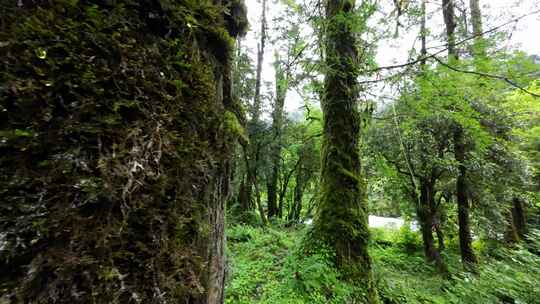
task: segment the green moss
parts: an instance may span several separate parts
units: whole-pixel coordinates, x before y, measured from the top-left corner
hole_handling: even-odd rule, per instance
[[[328,27],[326,34],[326,66],[333,67],[326,71],[322,105],[324,116],[324,132],[323,136],[321,184],[316,216],[308,245],[315,252],[321,248],[330,248],[335,254],[334,263],[341,271],[343,278],[360,287],[355,297],[362,302],[371,303],[379,303],[378,297],[373,278],[371,261],[368,251],[369,236],[365,195],[366,185],[362,178],[358,142],[361,134],[360,115],[357,104],[360,87],[357,82],[359,64],[355,41],[354,22],[362,23],[366,20],[359,19],[355,10],[355,1],[330,1],[326,3]]]
[[[235,140],[241,133],[226,100],[220,100],[219,83],[228,67],[235,29],[229,28],[227,12],[229,1],[217,6],[211,1],[156,1],[149,3],[126,1],[79,2],[75,0],[63,0],[52,3],[40,1],[18,7],[15,1],[2,10],[3,25],[0,31],[0,190],[0,231],[6,232],[7,249],[0,254],[0,289],[14,295],[14,303],[130,303],[136,297],[144,302],[155,298],[156,290],[163,294],[163,302],[196,302],[205,298],[211,228],[208,212],[226,198],[213,196],[217,187],[227,183],[227,168]]]
[[[248,137],[247,136],[245,128],[242,126],[237,117],[237,115],[232,112],[228,111],[226,111],[224,116],[225,118],[224,122],[227,133],[232,134],[239,138],[243,141],[245,142],[249,141]]]

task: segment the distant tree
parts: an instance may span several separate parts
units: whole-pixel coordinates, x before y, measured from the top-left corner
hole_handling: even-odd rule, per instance
[[[251,117],[247,125],[249,141],[245,146],[243,144],[245,165],[247,170],[246,175],[246,181],[241,189],[240,197],[252,199],[253,187],[255,191],[255,203],[248,206],[254,205],[257,209],[263,225],[267,224],[267,217],[261,201],[262,192],[260,188],[260,172],[263,144],[261,140],[263,134],[264,126],[261,120],[262,104],[262,97],[261,90],[263,65],[267,39],[267,0],[262,0],[260,32],[260,36],[257,48],[257,56],[255,86],[255,91],[252,104],[249,111]],[[268,206],[273,211],[275,206]],[[251,210],[245,210],[247,213]]]

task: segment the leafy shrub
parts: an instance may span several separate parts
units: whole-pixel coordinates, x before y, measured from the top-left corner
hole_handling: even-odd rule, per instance
[[[283,271],[286,278],[291,278],[286,282],[290,288],[307,303],[347,303],[354,291],[354,287],[347,283],[340,280],[340,276],[339,272],[332,263],[332,255],[329,251],[323,250],[307,255],[302,254],[302,250],[298,250],[289,256]]]
[[[253,235],[258,232],[252,226],[244,225],[238,225],[233,227],[228,231],[227,236],[228,240],[234,242],[246,242],[252,239]]]
[[[455,282],[447,292],[450,303],[540,303],[540,290],[537,283],[540,282],[540,257],[538,254],[540,247],[540,231],[532,230],[527,238],[530,241],[525,245],[518,245],[514,248],[501,248],[493,255],[498,258],[492,258],[480,266],[478,276],[473,276],[466,274],[461,274],[459,279]]]
[[[405,223],[400,229],[398,233],[395,236],[394,242],[399,246],[405,250],[406,252],[411,253],[418,251],[422,248],[422,240],[418,232],[412,231],[409,223]]]

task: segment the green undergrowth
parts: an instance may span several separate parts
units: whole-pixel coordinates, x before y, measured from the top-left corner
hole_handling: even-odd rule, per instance
[[[443,254],[451,273],[450,278],[444,278],[436,273],[435,267],[425,262],[422,252],[421,240],[418,234],[407,229],[397,230],[373,229],[370,251],[374,264],[374,270],[377,287],[383,303],[472,303],[540,303],[540,289],[537,288],[540,281],[540,257],[532,252],[538,252],[538,245],[532,241],[528,244],[529,248],[516,247],[512,249],[501,249],[481,257],[481,263],[476,274],[463,272],[457,248],[452,239]],[[289,228],[272,226],[265,229],[239,225],[231,227],[228,231],[228,247],[229,267],[226,294],[226,303],[273,303],[277,304],[316,303],[360,303],[350,298],[355,291],[354,287],[340,280],[339,273],[330,263],[331,255],[325,251],[309,255],[302,254],[302,240],[305,236],[306,228],[302,227]],[[482,252],[483,248],[481,243],[477,242],[477,251]],[[531,239],[539,240],[538,235],[532,235]]]
[[[329,262],[329,254],[322,252],[308,256],[300,255],[301,241],[305,231],[301,229],[280,227],[256,228],[245,226],[235,226],[228,230],[229,268],[229,275],[226,293],[226,303],[244,304],[251,303],[288,303],[292,304],[309,303],[341,303],[352,291],[351,287],[339,281],[337,272]]]

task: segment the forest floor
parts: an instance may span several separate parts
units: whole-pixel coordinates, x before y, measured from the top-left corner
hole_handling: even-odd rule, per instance
[[[483,242],[476,242],[475,247],[480,256],[480,264],[477,275],[463,271],[459,258],[457,241],[450,240],[443,254],[451,273],[450,278],[445,278],[436,273],[433,266],[425,262],[422,252],[421,241],[418,234],[407,229],[396,230],[372,229],[371,253],[379,293],[384,303],[466,303],[477,304],[500,303],[529,304],[540,303],[540,257],[532,252],[538,251],[538,244],[532,244],[535,250],[518,247],[500,250]],[[302,241],[307,229],[303,226],[296,227],[272,226],[264,229],[245,226],[233,226],[228,229],[228,250],[229,264],[226,303],[231,304],[265,303],[267,304],[356,303],[348,297],[353,287],[340,280],[338,272],[333,268],[324,254],[318,254],[307,256],[301,253]]]

